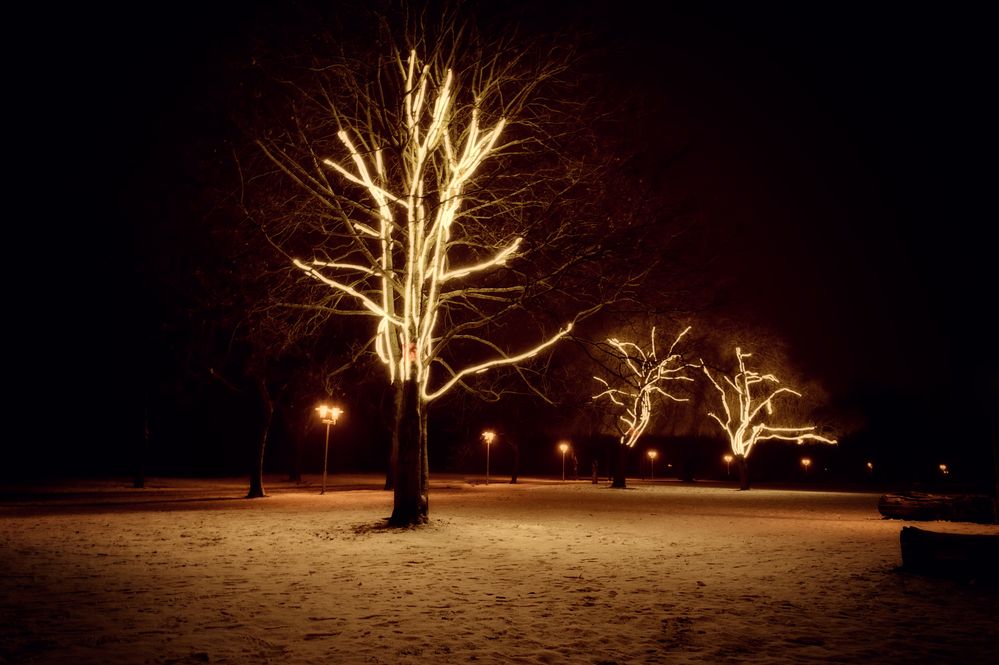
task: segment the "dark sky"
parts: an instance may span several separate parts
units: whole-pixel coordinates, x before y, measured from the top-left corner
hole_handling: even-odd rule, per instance
[[[916,396],[904,419],[925,415],[929,398],[944,398],[931,414],[940,423],[964,423],[967,407],[980,414],[995,407],[995,326],[994,208],[987,199],[994,185],[995,109],[987,94],[994,85],[995,40],[985,33],[989,22],[969,6],[891,9],[862,3],[662,3],[654,11],[637,2],[564,3],[564,11],[586,14],[603,30],[616,81],[640,86],[652,109],[661,109],[662,124],[648,131],[650,142],[684,140],[692,148],[676,183],[694,192],[707,220],[747,249],[727,261],[745,288],[736,298],[784,331],[802,365],[843,391]],[[115,409],[124,399],[138,310],[132,229],[146,222],[124,203],[152,179],[178,179],[171,150],[180,134],[205,133],[216,66],[248,29],[262,30],[255,3],[178,3],[77,11],[60,16],[23,18],[27,38],[14,59],[11,132],[22,177],[13,180],[26,196],[13,236],[12,307],[28,322],[17,342],[36,362],[23,373],[22,406],[42,422],[42,404],[58,403],[102,429],[114,431]],[[986,419],[978,416],[960,435],[982,440]],[[163,240],[164,254],[185,254]]]

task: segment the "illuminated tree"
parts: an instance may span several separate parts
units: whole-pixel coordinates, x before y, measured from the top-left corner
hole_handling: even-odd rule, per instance
[[[713,412],[706,414],[723,429],[727,436],[740,473],[740,489],[749,490],[748,456],[757,442],[772,439],[794,441],[800,444],[810,440],[835,445],[836,440],[827,438],[815,432],[816,426],[777,426],[766,424],[764,419],[774,414],[776,398],[783,395],[802,397],[801,393],[789,387],[780,386],[780,381],[772,374],[761,374],[746,368],[745,359],[753,355],[735,347],[738,370],[731,377],[712,370],[701,360],[702,370],[721,397],[724,418]]]
[[[311,68],[324,78],[290,106],[292,125],[256,141],[263,153],[305,196],[267,229],[298,272],[321,287],[304,306],[318,316],[362,316],[372,320],[374,350],[396,392],[396,442],[393,524],[423,523],[428,515],[427,406],[455,388],[473,390],[481,374],[500,367],[516,367],[567,336],[580,310],[566,311],[553,323],[531,313],[528,304],[542,294],[569,295],[565,280],[571,266],[592,258],[600,248],[597,244],[576,252],[552,251],[567,236],[586,233],[569,219],[551,215],[552,202],[573,186],[573,175],[557,157],[561,137],[541,127],[560,101],[542,96],[541,90],[565,71],[564,61],[552,53],[539,54],[501,44],[465,44],[462,29],[445,18],[432,31],[421,25],[400,44],[368,61]]]
[[[645,431],[653,416],[653,398],[658,398],[681,402],[687,401],[687,397],[679,397],[662,387],[672,381],[694,381],[684,373],[691,366],[683,362],[683,356],[675,350],[677,346],[690,329],[689,325],[675,339],[669,347],[664,357],[660,358],[656,348],[654,326],[650,335],[650,346],[646,349],[632,342],[623,342],[616,338],[608,338],[600,347],[611,363],[603,363],[613,381],[597,376],[593,377],[606,388],[591,399],[596,400],[606,398],[620,409],[616,424],[620,433],[619,460],[611,487],[622,488],[626,487],[625,472],[628,453]]]

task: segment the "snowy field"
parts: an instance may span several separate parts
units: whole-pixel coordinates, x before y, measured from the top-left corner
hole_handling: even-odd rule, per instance
[[[634,481],[627,491],[582,481],[469,484],[459,479],[435,478],[431,495],[432,524],[421,529],[391,530],[382,526],[391,509],[391,494],[377,489],[377,478],[335,478],[332,492],[272,482],[266,499],[244,500],[245,482],[155,479],[142,491],[121,482],[89,483],[47,494],[0,494],[0,663],[827,663],[999,663],[999,589],[900,573],[899,522],[880,519],[876,494],[763,489],[739,492],[729,487]],[[996,526],[939,522],[918,524],[935,530],[999,533]]]

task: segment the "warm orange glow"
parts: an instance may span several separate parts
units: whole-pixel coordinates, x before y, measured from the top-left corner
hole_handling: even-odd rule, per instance
[[[326,426],[323,466],[323,475],[321,493],[325,495],[328,465],[328,458],[330,431],[330,426],[336,424],[339,417],[344,411],[338,406],[329,406],[323,403],[315,409],[318,413],[321,420]]]
[[[866,465],[868,469],[868,470],[873,471],[873,463],[871,462],[867,462]]]
[[[486,484],[489,485],[489,459],[490,447],[496,436],[495,432],[491,430],[486,430],[482,432],[482,438],[485,442],[487,447],[486,462]]]
[[[942,474],[947,475],[949,474],[949,469],[947,464],[941,464],[940,463],[939,468],[942,473]]]
[[[802,458],[801,461],[801,465],[805,468],[806,472],[810,466],[812,462],[810,458]]]
[[[344,411],[338,406],[330,406],[323,404],[315,409],[319,414],[321,420],[325,423],[336,424],[339,417]]]
[[[655,450],[651,449],[647,451],[647,455],[650,461],[650,479],[654,481],[654,462],[659,453]]]
[[[729,454],[725,454],[722,459],[728,464],[732,462],[734,458],[733,457],[733,456]]]
[[[565,458],[566,454],[570,448],[569,442],[560,442],[558,447],[562,454],[562,481],[564,482],[566,478],[565,473]]]

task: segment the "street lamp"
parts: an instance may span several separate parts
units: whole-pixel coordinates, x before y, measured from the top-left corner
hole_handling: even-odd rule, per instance
[[[656,450],[650,450],[646,453],[650,460],[650,480],[654,480],[654,461],[658,454]]]
[[[343,413],[342,409],[336,406],[331,407],[324,404],[315,408],[321,420],[326,426],[326,431],[324,451],[323,474],[322,487],[321,494],[325,494],[326,488],[328,461],[328,454],[330,426],[335,425],[339,417]]]
[[[806,473],[807,473],[812,462],[810,458],[805,457],[801,459],[801,464],[803,467]]]
[[[722,457],[726,464],[726,473],[727,477],[730,476],[730,465],[733,460],[733,456],[730,454],[726,454]]]
[[[949,473],[949,468],[947,464],[940,464],[939,467],[940,470],[943,475],[948,475]]]
[[[562,480],[565,481],[565,456],[568,451],[570,446],[567,442],[561,442],[559,445],[559,449],[562,454]]]
[[[485,442],[487,447],[486,468],[486,484],[489,484],[489,453],[491,444],[495,438],[495,432],[490,430],[482,431],[482,438]]]

